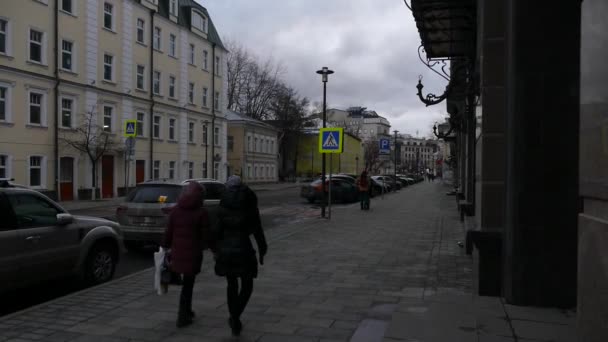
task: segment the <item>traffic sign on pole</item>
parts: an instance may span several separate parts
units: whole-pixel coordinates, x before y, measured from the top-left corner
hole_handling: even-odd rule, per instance
[[[389,139],[381,138],[383,139],[379,139],[379,154],[384,155],[390,155],[390,141]]]
[[[319,135],[319,153],[343,153],[343,128],[321,128]]]
[[[124,137],[135,137],[137,132],[136,131],[137,120],[126,120],[125,123],[124,133]]]

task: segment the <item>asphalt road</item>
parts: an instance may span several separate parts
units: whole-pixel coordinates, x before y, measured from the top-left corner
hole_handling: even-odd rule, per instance
[[[263,226],[266,231],[286,226],[283,224],[297,220],[304,220],[319,216],[319,208],[309,204],[299,196],[299,188],[294,187],[286,189],[269,191],[257,191]],[[68,294],[84,288],[77,279],[69,278],[46,283],[42,285],[22,289],[0,295],[0,317]],[[153,248],[149,247],[135,252],[129,251],[122,256],[115,273],[115,279],[122,277],[153,266]],[[71,211],[71,214],[110,218],[114,217],[116,207],[95,207],[97,208]]]

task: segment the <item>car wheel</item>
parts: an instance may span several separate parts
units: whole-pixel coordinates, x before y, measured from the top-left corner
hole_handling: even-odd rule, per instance
[[[117,251],[115,247],[109,243],[96,243],[88,254],[85,265],[84,275],[86,283],[93,285],[100,284],[108,281],[113,278],[117,262]]]

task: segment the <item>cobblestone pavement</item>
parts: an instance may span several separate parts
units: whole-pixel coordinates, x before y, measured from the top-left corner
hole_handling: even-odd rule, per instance
[[[336,207],[331,220],[313,219],[292,222],[284,228],[268,231],[269,253],[254,286],[254,293],[242,319],[245,325],[240,341],[321,342],[347,341],[362,342],[389,341],[513,341],[514,332],[507,320],[498,318],[505,307],[498,299],[477,299],[476,303],[491,307],[490,317],[498,319],[481,325],[467,316],[473,300],[473,262],[456,243],[463,238],[463,229],[458,219],[453,198],[445,196],[445,188],[438,182],[418,184],[373,201],[369,212],[359,211],[358,204]],[[203,273],[197,278],[193,306],[198,316],[191,327],[176,329],[175,324],[179,288],[171,288],[168,295],[158,297],[152,289],[153,270],[148,270],[17,313],[0,320],[0,341],[212,341],[232,341],[227,323],[228,316],[225,298],[225,281],[213,275],[211,258],[206,254]],[[485,326],[485,333],[498,339],[481,340],[479,336]],[[493,322],[498,329],[509,328],[503,335],[494,332]],[[546,317],[543,311],[533,317]],[[569,320],[560,323],[567,328]],[[463,334],[454,335],[452,328]],[[441,335],[444,324],[446,335]]]

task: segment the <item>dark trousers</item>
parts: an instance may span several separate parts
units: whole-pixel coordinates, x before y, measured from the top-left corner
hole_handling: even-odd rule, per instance
[[[195,281],[196,275],[184,275],[183,278],[179,304],[179,317],[185,318],[189,316],[192,311],[192,300],[193,288]]]
[[[239,292],[239,284],[238,277],[232,277],[230,276],[226,278],[228,283],[227,290],[227,298],[229,311],[231,317],[235,319],[239,319],[245,308],[251,296],[253,288],[253,278],[249,277],[240,277],[241,281],[241,287]]]

